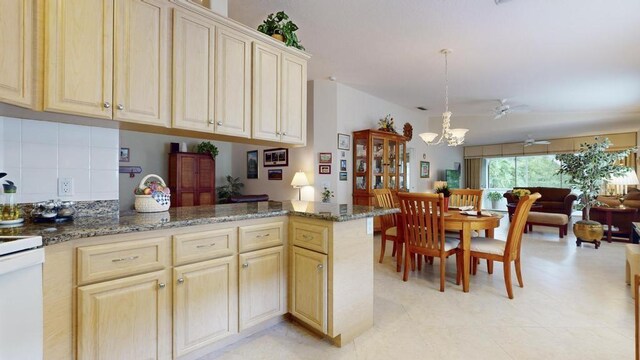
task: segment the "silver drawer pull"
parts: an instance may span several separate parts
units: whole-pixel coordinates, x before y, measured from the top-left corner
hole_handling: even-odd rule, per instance
[[[209,243],[211,244],[197,245],[196,248],[205,248],[212,247],[216,245],[216,243]]]
[[[318,270],[323,269],[323,264],[318,264],[317,267],[317,269],[320,269]]]
[[[248,268],[249,266],[249,264],[247,263],[245,263],[241,266],[244,268]]]
[[[165,283],[159,283],[158,286],[160,289],[164,289],[166,285]]]
[[[178,278],[177,281],[178,284],[182,284],[184,283],[184,279],[182,278]]]
[[[302,238],[306,240],[313,240],[314,238],[314,236],[306,235],[307,234],[303,235],[302,234]]]
[[[270,235],[270,233],[269,233],[262,235],[263,234],[256,235],[256,238],[269,237]]]
[[[120,262],[127,261],[131,261],[135,260],[139,258],[139,256],[132,256],[128,257],[121,258],[115,259],[114,259],[111,261],[115,263]]]

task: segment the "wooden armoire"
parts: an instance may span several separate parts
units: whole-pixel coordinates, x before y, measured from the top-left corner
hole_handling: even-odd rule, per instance
[[[168,184],[171,190],[171,207],[187,206],[208,205],[215,205],[215,162],[210,154],[186,153],[169,153],[169,175]]]

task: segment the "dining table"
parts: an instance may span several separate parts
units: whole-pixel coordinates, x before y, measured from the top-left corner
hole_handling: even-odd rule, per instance
[[[494,229],[500,226],[500,221],[504,216],[498,213],[482,211],[480,215],[468,215],[458,209],[453,208],[449,208],[444,217],[444,222],[445,230],[452,231],[458,231],[461,235],[461,248],[463,252],[463,264],[462,279],[464,292],[469,292],[470,268],[470,249],[472,234],[473,230],[486,232],[484,236],[494,238]]]

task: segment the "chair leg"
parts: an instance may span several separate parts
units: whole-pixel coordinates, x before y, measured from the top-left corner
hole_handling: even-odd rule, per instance
[[[407,281],[408,279],[408,274],[410,263],[410,259],[411,255],[408,250],[408,246],[405,246],[404,257],[404,268],[403,281]]]
[[[410,255],[411,269],[413,271],[415,271],[416,267],[416,260],[415,258],[416,254],[412,253],[410,253]]]
[[[463,271],[462,262],[463,261],[462,256],[462,254],[459,250],[456,254],[456,285],[460,285],[461,281],[462,271]]]
[[[562,239],[564,236],[564,230],[562,226],[560,226],[559,229],[559,237]]]
[[[472,274],[475,275],[477,274],[477,269],[478,265],[477,260],[478,259],[474,258],[472,260]]]
[[[441,256],[440,259],[440,291],[443,292],[444,292],[445,281],[446,263],[446,259],[448,259],[444,256]]]
[[[396,271],[399,272],[401,271],[401,267],[403,262],[403,251],[404,243],[402,242],[398,242],[397,245],[397,256],[396,267]]]
[[[513,294],[511,280],[511,274],[510,269],[511,271],[510,265],[510,261],[505,261],[503,264],[505,285],[509,299],[513,299]]]
[[[516,261],[515,259],[515,269],[518,282],[520,287],[522,288],[523,286],[523,282],[521,272],[520,260],[519,257]]]
[[[392,250],[392,252],[391,256],[394,257],[396,256],[397,247],[397,243],[394,238]]]
[[[422,264],[423,256],[419,255],[417,255],[417,263],[418,271],[421,271],[422,269]]]
[[[487,259],[486,262],[487,260],[487,268],[488,274],[493,274],[493,260],[491,260]]]
[[[382,263],[384,258],[386,243],[386,237],[384,233],[381,236],[381,250],[380,254],[379,263]]]

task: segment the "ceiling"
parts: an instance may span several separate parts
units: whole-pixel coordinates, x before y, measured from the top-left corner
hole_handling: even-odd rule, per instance
[[[492,111],[501,97],[509,99],[512,105],[527,104],[531,110],[527,117],[537,114],[582,113],[607,114],[610,124],[629,123],[628,114],[640,114],[640,0],[512,0],[497,6],[493,0],[322,0],[229,0],[229,17],[255,28],[271,12],[285,10],[300,27],[298,34],[303,44],[313,56],[309,64],[309,79],[325,79],[333,75],[340,82],[384,99],[409,107],[423,106],[429,109],[428,115],[437,117],[444,109],[444,58],[439,52],[443,47],[454,50],[449,58],[450,108],[454,115],[452,122],[455,127],[455,116],[472,115],[484,126],[493,118]],[[586,127],[594,118],[579,115]],[[624,114],[619,121],[611,113]],[[510,122],[509,116],[497,121]]]

